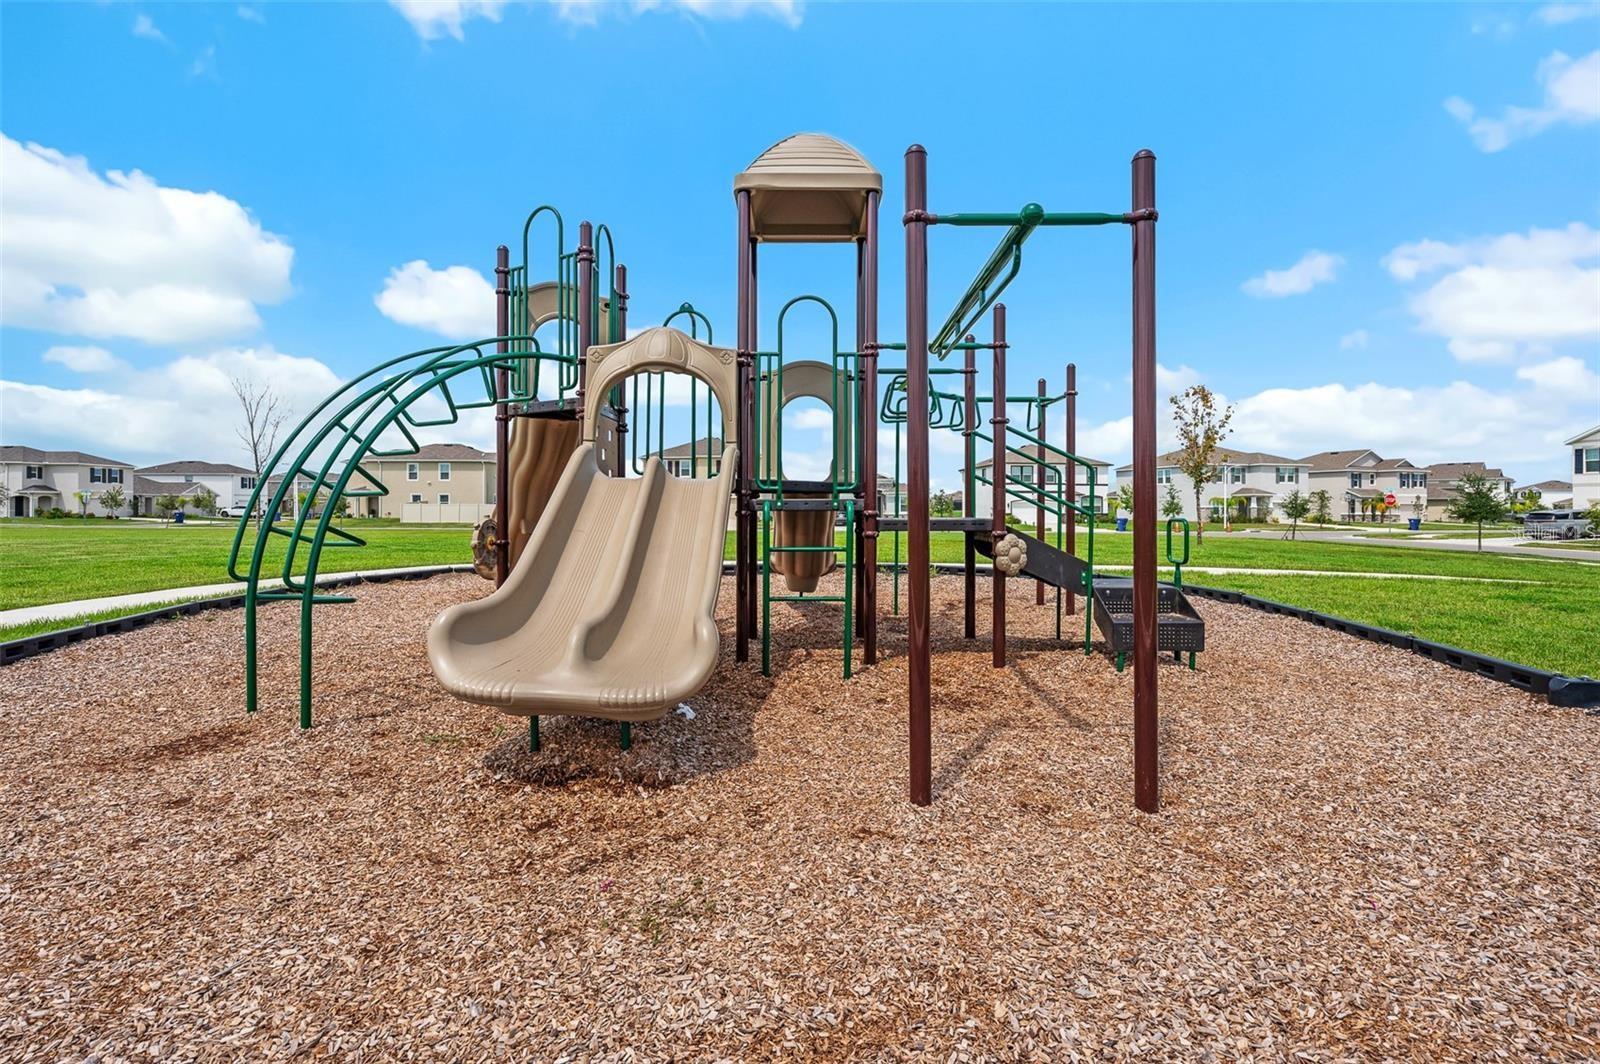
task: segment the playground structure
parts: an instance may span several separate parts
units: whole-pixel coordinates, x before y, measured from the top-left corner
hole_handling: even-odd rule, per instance
[[[1134,524],[1132,580],[1097,579],[1093,566],[1098,488],[1094,466],[1075,454],[1076,366],[1059,396],[1007,394],[1007,309],[998,299],[1021,269],[1023,244],[1040,228],[1127,225],[1133,232],[1134,510],[1155,513],[1154,155],[1133,157],[1133,209],[1122,213],[1050,213],[1032,203],[1013,213],[933,214],[927,210],[926,151],[917,145],[906,152],[906,341],[878,341],[879,173],[849,146],[817,134],[798,134],[771,147],[734,179],[738,240],[735,348],[713,347],[710,319],[686,302],[662,323],[627,340],[628,278],[606,226],[582,222],[569,250],[563,216],[548,204],[527,215],[517,265],[504,245],[496,253],[497,336],[414,352],[378,365],[328,397],[281,443],[245,512],[295,513],[265,524],[246,552],[247,519],[240,522],[228,564],[245,584],[246,709],[258,709],[256,607],[267,601],[300,603],[300,726],[312,725],[312,608],[355,600],[315,590],[322,550],[362,546],[361,537],[332,523],[340,500],[387,492],[361,462],[416,452],[418,431],[455,424],[467,410],[494,410],[497,465],[496,517],[474,535],[481,570],[496,581],[490,596],[445,610],[430,629],[427,651],[438,679],[454,695],[529,717],[529,746],[538,750],[540,715],[573,714],[618,720],[626,748],[632,723],[657,717],[704,685],[719,659],[715,607],[729,506],[734,517],[735,661],[745,663],[759,634],[762,672],[770,673],[772,603],[840,604],[844,679],[850,679],[858,640],[864,668],[877,664],[879,537],[894,535],[894,608],[906,583],[910,800],[931,802],[929,532],[960,532],[964,538],[964,637],[976,638],[976,556],[992,558],[991,636],[994,667],[1006,665],[1005,580],[1021,576],[1055,589],[1056,636],[1084,596],[1083,650],[1088,653],[1097,622],[1119,669],[1133,658],[1135,805],[1158,809],[1156,654],[1203,649],[1203,623],[1178,586],[1157,587],[1154,522]],[[781,305],[772,348],[759,345],[758,250],[766,244],[852,243],[856,251],[854,345],[840,346],[838,313],[820,296],[801,294]],[[928,326],[928,226],[1001,227],[1002,239],[930,341]],[[783,407],[804,396],[828,406],[832,441],[824,479],[792,479],[783,470]],[[937,427],[962,433],[966,460],[963,515],[929,516],[929,431]],[[685,476],[664,468],[668,371],[689,374],[690,458]],[[785,325],[798,307],[821,307],[832,328],[826,357],[788,358]],[[897,511],[901,447],[905,455],[905,512],[878,512],[878,425],[893,425]],[[534,281],[529,236],[541,221],[554,228],[553,281]],[[1008,499],[1036,506],[1034,534],[1005,525]],[[1048,410],[1065,407],[1065,447],[1047,442]],[[816,595],[819,579],[840,568],[842,594]],[[978,354],[991,358],[989,395],[978,392]],[[1088,516],[1084,559],[1077,556],[1077,516]],[[978,486],[991,492],[992,515],[977,516]],[[976,469],[979,444],[993,451],[990,474]],[[1078,498],[1074,467],[1088,469],[1088,497]],[[1070,471],[1052,487],[1045,472],[1057,460]],[[1032,480],[1007,471],[1019,460],[1034,467]],[[972,331],[988,316],[990,339],[979,342]],[[258,586],[276,567],[281,589]],[[1007,412],[1020,404],[1028,413],[1018,427]],[[1054,543],[1045,534],[1044,513],[1055,516]],[[698,454],[702,393],[706,448]],[[882,364],[884,353],[902,353],[904,365]],[[957,351],[960,367],[931,363]],[[960,391],[931,386],[954,376]],[[774,593],[774,573],[791,593]]]

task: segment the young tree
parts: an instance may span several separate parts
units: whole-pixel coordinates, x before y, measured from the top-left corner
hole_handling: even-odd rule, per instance
[[[93,492],[85,490],[80,490],[74,494],[80,505],[80,516],[87,517],[87,506],[89,502],[93,497]]]
[[[1297,536],[1297,530],[1298,522],[1303,519],[1311,512],[1312,506],[1311,500],[1296,487],[1286,496],[1281,505],[1282,513],[1291,519],[1291,526],[1289,537],[1294,540]]]
[[[1169,483],[1162,505],[1162,515],[1168,518],[1181,517],[1183,513],[1183,506],[1177,492],[1175,484]]]
[[[1510,506],[1511,511],[1517,513],[1525,513],[1540,509],[1542,500],[1542,494],[1537,488],[1529,488],[1524,490],[1521,498]]]
[[[237,434],[251,458],[251,467],[258,484],[266,466],[276,448],[280,431],[290,412],[280,405],[279,399],[267,385],[258,387],[250,381],[236,377],[230,383],[241,405],[242,421],[236,429]]]
[[[1481,474],[1474,472],[1469,472],[1462,475],[1455,484],[1456,497],[1448,504],[1447,511],[1452,518],[1477,526],[1477,550],[1482,551],[1482,529],[1484,523],[1497,521],[1503,518],[1506,512],[1506,502],[1499,494],[1494,484]]]
[[[1426,515],[1426,497],[1423,493],[1414,497],[1412,505],[1412,512],[1414,517],[1420,522]]]
[[[1312,519],[1319,524],[1327,524],[1332,522],[1330,493],[1325,489],[1318,489],[1310,493],[1309,498],[1312,509]]]
[[[1201,508],[1201,498],[1204,485],[1218,477],[1217,461],[1219,445],[1228,433],[1233,411],[1233,406],[1220,407],[1217,398],[1206,386],[1197,384],[1170,398],[1179,445],[1176,467],[1191,479],[1198,520],[1196,534],[1197,543],[1203,542],[1204,518]]]
[[[956,513],[953,496],[949,492],[940,491],[934,493],[930,499],[930,513],[935,515],[948,516]]]
[[[216,512],[217,495],[208,488],[203,487],[192,496],[191,503],[194,509],[201,514],[210,515]]]
[[[1583,516],[1589,521],[1589,529],[1592,534],[1600,534],[1600,500],[1597,500],[1585,511]]]
[[[165,522],[170,521],[174,513],[182,507],[182,500],[178,495],[168,493],[156,497],[154,501],[155,509]]]
[[[1125,483],[1119,486],[1113,498],[1115,502],[1114,509],[1122,512],[1132,517],[1134,512],[1134,495],[1131,483]]]
[[[114,486],[104,491],[98,496],[98,500],[111,516],[115,516],[125,504],[125,496],[121,486]]]

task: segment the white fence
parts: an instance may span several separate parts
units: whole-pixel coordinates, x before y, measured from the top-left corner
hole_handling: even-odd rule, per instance
[[[492,517],[495,509],[494,504],[438,504],[404,503],[401,510],[401,523],[457,523],[471,525],[486,517]]]

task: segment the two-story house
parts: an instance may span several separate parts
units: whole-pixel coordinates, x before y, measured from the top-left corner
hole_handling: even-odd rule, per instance
[[[1570,448],[1573,475],[1572,484],[1572,507],[1583,511],[1600,502],[1600,424],[1593,428],[1566,441],[1566,446]]]
[[[1497,468],[1488,467],[1482,462],[1452,462],[1448,463],[1437,463],[1428,467],[1429,479],[1428,488],[1427,515],[1429,520],[1449,520],[1449,507],[1457,496],[1456,485],[1462,476],[1471,473],[1484,477],[1502,498],[1510,500],[1513,496],[1512,479]]]
[[[1200,503],[1209,521],[1221,520],[1225,510],[1236,520],[1268,521],[1281,516],[1282,501],[1295,490],[1307,491],[1305,461],[1268,453],[1230,448],[1219,448],[1212,463],[1218,470],[1216,477],[1200,486]],[[1175,451],[1157,455],[1156,496],[1158,509],[1166,505],[1169,489],[1174,489],[1185,519],[1197,520],[1193,480],[1177,466],[1182,454]],[[1117,468],[1118,480],[1131,480],[1133,467],[1129,464]]]
[[[720,461],[723,449],[723,441],[717,437],[701,437],[690,443],[685,443],[663,450],[660,456],[667,473],[677,477],[702,479],[714,476],[720,471]]]
[[[169,486],[169,491],[191,497],[201,489],[210,491],[215,497],[217,510],[222,516],[240,516],[247,507],[255,485],[255,476],[252,471],[238,465],[191,460],[182,460],[136,469],[136,475],[153,484]]]
[[[1513,500],[1520,503],[1526,502],[1536,492],[1538,500],[1537,505],[1542,508],[1570,508],[1572,503],[1573,487],[1571,482],[1552,479],[1528,485],[1518,486],[1512,492]]]
[[[1090,471],[1082,465],[1069,462],[1055,454],[1049,454],[1044,466],[1046,491],[1054,493],[1063,490],[1070,465],[1079,506],[1086,506],[1090,492]],[[1031,444],[1009,452],[1006,471],[1011,478],[1023,478],[1029,486],[1035,483],[1038,467],[1039,447]],[[1112,465],[1107,461],[1085,458],[1094,468],[1094,505],[1097,513],[1107,513],[1112,492]],[[1005,510],[1026,528],[1037,527],[1038,509],[1031,499],[1008,491]],[[993,491],[991,486],[980,481],[973,490],[977,517],[990,517],[993,513]],[[989,481],[993,463],[992,456],[975,462],[979,477]],[[1046,508],[1044,515],[1045,527],[1054,528],[1057,517]],[[1014,480],[1009,485],[1026,496],[1029,487],[1016,484]],[[963,468],[961,481],[966,484],[967,479]]]
[[[20,445],[0,445],[0,487],[4,488],[6,516],[21,517],[37,516],[53,509],[99,516],[112,512],[122,516],[131,512],[133,467],[131,463],[75,451],[51,451]],[[113,489],[121,489],[124,504],[113,511],[101,502],[101,496]]]
[[[1330,510],[1336,518],[1351,520],[1374,519],[1374,504],[1384,502],[1386,509],[1379,517],[1386,520],[1402,520],[1420,516],[1417,504],[1427,505],[1430,475],[1428,470],[1402,458],[1385,459],[1369,448],[1319,452],[1299,460],[1307,467],[1307,494],[1320,490],[1328,492]],[[1391,495],[1395,501],[1391,507],[1386,504]]]
[[[406,522],[474,523],[493,513],[496,496],[495,455],[467,445],[449,443],[422,445],[415,454],[392,457],[367,456],[359,466],[387,489],[387,495],[351,499],[352,515],[393,518]],[[349,490],[371,490],[372,486],[357,472],[346,485]]]

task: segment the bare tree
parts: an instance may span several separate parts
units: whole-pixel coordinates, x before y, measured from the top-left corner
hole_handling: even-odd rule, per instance
[[[242,422],[235,431],[249,453],[258,490],[263,487],[262,482],[266,465],[276,449],[280,432],[290,412],[280,405],[279,397],[267,386],[258,387],[252,382],[240,377],[231,379],[232,387],[241,404]]]
[[[1190,478],[1193,489],[1197,514],[1197,542],[1203,542],[1204,515],[1200,504],[1203,486],[1220,476],[1216,461],[1219,444],[1226,437],[1233,412],[1232,406],[1220,407],[1213,393],[1203,385],[1195,385],[1170,398],[1180,446],[1176,463],[1178,469]]]

